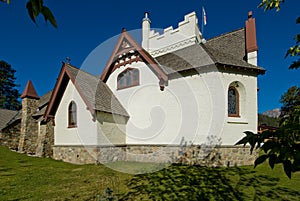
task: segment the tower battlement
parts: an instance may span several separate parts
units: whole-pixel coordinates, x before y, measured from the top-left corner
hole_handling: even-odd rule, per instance
[[[184,16],[184,20],[178,23],[178,27],[174,29],[172,26],[165,28],[161,34],[158,32],[150,28],[151,21],[148,17],[148,13],[145,14],[145,18],[143,20],[143,36],[142,47],[148,51],[154,57],[158,56],[181,49],[188,46],[201,42],[202,38],[202,35],[199,28],[198,23],[198,18],[195,11]]]

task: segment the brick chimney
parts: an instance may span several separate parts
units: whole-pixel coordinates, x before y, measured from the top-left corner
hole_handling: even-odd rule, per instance
[[[255,18],[252,17],[252,11],[249,11],[248,16],[248,20],[246,20],[246,48],[247,58],[247,62],[253,65],[257,66],[257,53],[258,49],[256,37],[256,31]]]

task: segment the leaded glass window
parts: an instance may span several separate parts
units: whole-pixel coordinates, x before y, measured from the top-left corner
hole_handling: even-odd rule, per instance
[[[71,101],[70,105],[69,103],[68,114],[68,126],[69,128],[76,127],[77,125],[77,107],[75,102],[73,101]]]
[[[117,89],[121,89],[130,87],[139,85],[139,71],[138,69],[134,69],[128,68],[130,69],[127,69],[118,75],[117,82]]]
[[[235,87],[230,87],[228,90],[228,116],[239,116],[239,96],[238,92]]]

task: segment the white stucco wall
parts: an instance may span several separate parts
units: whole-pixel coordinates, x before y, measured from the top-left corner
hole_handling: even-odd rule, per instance
[[[55,118],[55,125],[54,129],[55,139],[55,145],[93,145],[97,144],[97,123],[91,119],[93,118],[91,114],[83,100],[71,81],[69,81],[56,113]],[[71,101],[75,102],[77,106],[77,128],[68,128],[68,108]]]
[[[236,142],[244,136],[243,132],[248,131],[257,132],[257,117],[258,113],[257,102],[257,78],[255,75],[247,74],[244,75],[232,73],[222,73],[224,81],[224,85],[228,88],[231,84],[237,82],[238,86],[236,89],[238,90],[240,98],[240,117],[227,117],[226,122],[224,128],[224,135],[227,135],[223,139],[223,144],[231,144],[234,142]],[[226,112],[227,110],[227,104],[226,106]],[[227,100],[227,93],[226,98]]]
[[[248,63],[252,64],[253,65],[257,66],[257,60],[258,54],[257,56],[257,51],[252,51],[254,52],[247,53],[247,57]]]
[[[126,127],[126,144],[178,144],[182,142],[197,144],[209,143],[207,138],[213,136],[221,139],[222,145],[233,145],[243,136],[243,132],[247,130],[256,131],[257,123],[257,113],[256,76],[250,76],[242,75],[235,73],[223,73],[214,68],[198,71],[199,74],[189,75],[177,75],[170,79],[168,85],[164,91],[160,91],[157,77],[144,63],[138,62],[130,65],[122,66],[111,74],[107,82],[107,84],[115,94],[126,109],[130,116],[129,120]],[[236,118],[228,117],[227,112],[227,91],[230,84],[236,81],[240,83],[240,89],[245,89],[240,92],[241,110],[241,118]],[[140,85],[122,90],[117,90],[117,75],[128,67],[140,69]]]

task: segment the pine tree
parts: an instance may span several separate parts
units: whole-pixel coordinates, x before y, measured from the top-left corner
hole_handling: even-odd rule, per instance
[[[4,61],[0,60],[0,108],[5,109],[16,110],[20,109],[21,104],[18,100],[19,96],[20,96],[19,91],[15,88],[19,86],[15,83],[16,78],[15,75],[16,70],[14,70],[11,66],[11,65]]]

